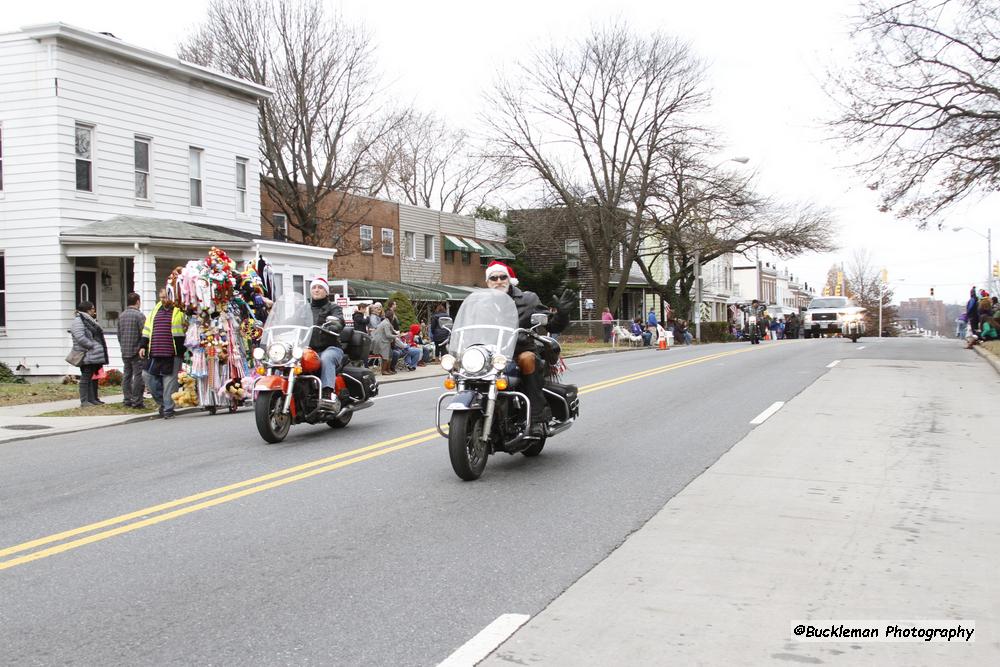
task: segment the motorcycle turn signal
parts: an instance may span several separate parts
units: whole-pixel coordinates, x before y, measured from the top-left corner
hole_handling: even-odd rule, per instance
[[[450,390],[454,390],[456,386],[456,383],[454,379],[449,377],[444,380],[443,385],[445,389]]]

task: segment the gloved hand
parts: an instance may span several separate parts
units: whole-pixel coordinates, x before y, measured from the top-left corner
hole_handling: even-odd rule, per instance
[[[577,303],[577,296],[575,292],[569,289],[565,289],[560,296],[556,303],[556,308],[562,313],[572,313]]]

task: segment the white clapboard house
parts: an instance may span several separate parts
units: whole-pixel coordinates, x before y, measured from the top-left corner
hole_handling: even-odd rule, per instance
[[[172,268],[203,256],[215,244],[237,260],[263,256],[275,269],[278,290],[294,276],[325,275],[333,250],[261,239],[258,149],[258,102],[271,93],[266,88],[122,42],[113,36],[56,23],[29,27],[0,36],[0,360],[29,377],[61,375],[74,370],[63,361],[71,346],[67,332],[78,301],[94,301],[111,349],[111,366],[121,366],[115,331],[128,291],[138,291],[147,314]]]

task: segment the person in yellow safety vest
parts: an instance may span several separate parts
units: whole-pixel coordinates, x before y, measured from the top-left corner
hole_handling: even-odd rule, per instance
[[[160,416],[166,419],[173,418],[175,406],[171,396],[178,388],[178,374],[183,359],[185,331],[185,317],[183,311],[175,307],[167,291],[164,289],[159,292],[159,300],[147,318],[143,329],[138,351],[139,357],[149,360],[144,368],[144,377],[152,395],[158,406]]]

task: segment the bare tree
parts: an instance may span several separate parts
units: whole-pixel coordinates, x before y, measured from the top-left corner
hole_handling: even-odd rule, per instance
[[[695,267],[727,254],[745,254],[759,249],[768,250],[780,256],[789,256],[809,251],[821,252],[833,249],[833,223],[828,211],[810,204],[797,205],[783,204],[756,191],[753,185],[754,175],[744,176],[704,164],[704,149],[715,150],[710,145],[695,143],[677,143],[668,153],[663,172],[653,181],[648,208],[648,221],[641,245],[636,248],[637,263],[651,286],[679,314],[690,313],[693,305],[691,296],[696,279]]]
[[[836,98],[847,98],[841,116],[832,124],[844,139],[869,154],[863,164],[881,196],[883,211],[893,210],[900,217],[914,217],[923,228],[932,217],[971,194],[995,191],[1000,185],[1000,15],[994,0],[889,0],[868,0],[862,4],[862,15],[854,35],[859,48],[854,67],[831,77]]]
[[[689,127],[693,114],[707,105],[703,68],[685,44],[661,34],[639,36],[621,23],[594,29],[585,39],[565,48],[553,45],[518,65],[514,77],[499,80],[488,99],[493,110],[483,118],[492,131],[495,157],[506,160],[544,187],[546,204],[559,206],[583,246],[595,282],[598,313],[609,303],[604,286],[609,284],[612,263],[624,248],[619,281],[610,302],[617,303],[624,291],[648,213],[649,191],[673,138]]]
[[[882,280],[881,273],[875,266],[870,253],[866,250],[855,250],[847,268],[845,278],[850,288],[849,294],[856,305],[865,308],[864,318],[867,332],[877,335],[879,322],[879,309],[881,304],[883,330],[892,330],[897,317],[897,310],[891,303],[894,293]]]
[[[508,161],[487,159],[466,131],[449,127],[445,121],[433,113],[412,112],[394,130],[383,137],[374,148],[372,158],[373,183],[377,192],[393,200],[437,210],[461,213],[467,212],[485,203],[486,199],[508,184],[511,170]]]
[[[264,188],[307,243],[328,242],[339,247],[347,226],[335,223],[344,219],[345,208],[360,201],[341,193],[368,194],[372,176],[365,171],[373,146],[399,124],[401,114],[381,111],[371,36],[361,28],[346,23],[340,15],[329,15],[322,0],[212,0],[204,24],[178,49],[180,58],[273,88],[274,96],[260,103],[259,119]],[[364,217],[353,210],[349,217],[358,221]],[[322,226],[324,239],[318,238]]]

